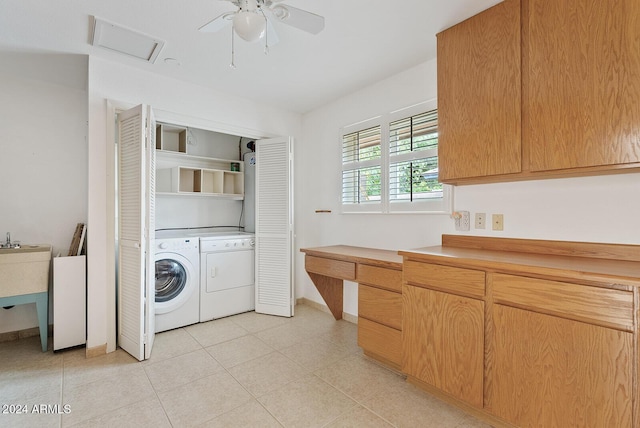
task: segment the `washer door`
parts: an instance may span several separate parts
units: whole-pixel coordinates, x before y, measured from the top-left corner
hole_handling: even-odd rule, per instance
[[[181,306],[192,296],[194,292],[198,293],[198,282],[193,264],[184,257],[179,254],[171,253],[156,253],[155,270],[155,310],[156,314],[161,314],[170,312],[175,310]]]

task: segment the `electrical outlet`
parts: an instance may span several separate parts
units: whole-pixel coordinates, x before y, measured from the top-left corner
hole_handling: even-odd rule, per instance
[[[475,216],[475,229],[485,229],[486,221],[486,213],[476,213]]]
[[[455,223],[455,227],[456,231],[470,231],[470,213],[467,211],[458,211],[454,213]]]
[[[504,229],[504,218],[503,214],[493,214],[492,217],[492,229],[495,231],[503,231]]]

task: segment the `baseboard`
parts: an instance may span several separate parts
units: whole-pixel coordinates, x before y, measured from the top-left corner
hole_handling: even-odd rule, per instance
[[[18,340],[35,336],[40,336],[39,327],[35,327],[17,331],[0,333],[0,343]],[[53,326],[49,324],[48,329],[48,337],[53,337]]]
[[[86,348],[85,357],[87,358],[91,358],[96,357],[107,354],[107,343],[94,347],[89,348],[89,347]]]
[[[331,315],[331,312],[327,306],[323,304],[310,300],[306,298],[300,298],[296,300],[296,304],[303,304],[314,308],[327,313]],[[344,312],[343,311],[342,316],[345,321],[355,324],[357,324],[357,315],[354,315]]]

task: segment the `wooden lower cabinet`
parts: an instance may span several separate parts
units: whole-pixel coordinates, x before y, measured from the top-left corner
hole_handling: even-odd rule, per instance
[[[403,341],[402,370],[413,384],[499,427],[640,427],[640,246],[632,245],[455,236],[443,235],[443,245],[399,252],[403,257]]]
[[[487,393],[485,407],[489,412],[517,426],[564,427],[574,426],[589,427],[632,427],[633,365],[633,334],[631,333],[502,305],[493,305],[493,339],[489,345],[487,377]]]
[[[358,289],[358,344],[368,356],[380,361],[395,369],[400,370],[402,351],[402,318],[403,314],[402,287],[402,271],[359,264],[357,269],[359,282]]]
[[[410,285],[403,285],[403,344],[402,371],[409,376],[433,386],[458,399],[478,408],[483,407],[484,340],[484,304],[482,300],[450,294]]]
[[[365,354],[390,366],[395,369],[400,369],[401,358],[402,354],[402,332],[365,318],[359,317],[358,322],[358,345],[364,350]]]

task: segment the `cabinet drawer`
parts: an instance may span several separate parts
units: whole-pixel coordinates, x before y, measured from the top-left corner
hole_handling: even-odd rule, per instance
[[[366,351],[389,361],[399,368],[402,358],[402,335],[401,331],[380,324],[363,318],[358,318],[358,345]]]
[[[306,255],[305,260],[305,269],[310,272],[330,277],[348,280],[355,280],[355,263],[319,257]]]
[[[359,284],[358,291],[358,316],[366,318],[396,329],[402,330],[402,294],[360,284]]]
[[[608,327],[629,331],[633,331],[633,294],[629,291],[602,288],[577,284],[538,279],[502,274],[495,274],[492,279],[493,291],[493,297],[495,302],[559,316],[565,318],[588,322]]]
[[[402,271],[360,264],[357,264],[357,281],[361,283],[373,285],[383,288],[401,293],[402,287]]]
[[[404,281],[412,285],[435,289],[446,292],[480,298],[484,296],[485,290],[485,272],[468,269],[424,263],[410,260],[405,260],[403,264],[403,269]]]

